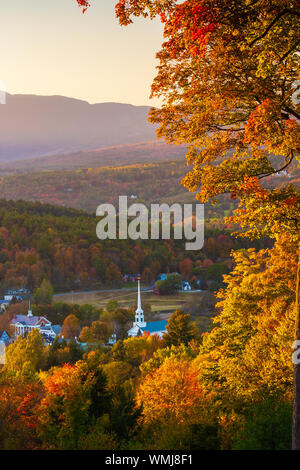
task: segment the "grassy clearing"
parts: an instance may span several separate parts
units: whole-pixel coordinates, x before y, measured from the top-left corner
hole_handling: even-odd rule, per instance
[[[68,303],[85,304],[90,304],[94,306],[104,308],[109,300],[117,300],[120,306],[126,308],[135,306],[137,295],[135,290],[130,291],[123,289],[120,290],[117,290],[98,292],[70,293],[60,295],[55,297],[55,301],[60,301]],[[179,293],[174,295],[164,296],[158,296],[151,292],[142,292],[142,301],[152,304],[152,313],[181,308],[186,304],[194,300],[196,296],[201,296],[204,294],[200,292],[195,292]]]

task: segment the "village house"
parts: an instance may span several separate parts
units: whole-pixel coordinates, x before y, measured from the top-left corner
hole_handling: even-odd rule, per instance
[[[30,301],[29,303],[29,309],[27,315],[17,315],[13,318],[11,323],[14,328],[15,333],[15,337],[20,336],[24,337],[35,329],[38,329],[41,334],[46,342],[52,343],[56,336],[60,334],[61,329],[60,325],[53,325],[46,317],[42,316],[34,316],[30,307]]]

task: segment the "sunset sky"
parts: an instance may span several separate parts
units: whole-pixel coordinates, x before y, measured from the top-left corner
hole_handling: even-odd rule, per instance
[[[92,6],[83,16],[75,0],[11,0],[1,5],[1,23],[0,36],[1,58],[0,81],[4,82],[9,93],[52,95],[57,94],[82,99],[91,103],[112,101],[142,105],[146,104],[157,105],[159,101],[149,100],[150,88],[157,63],[155,53],[159,50],[162,39],[162,27],[158,21],[137,20],[134,24],[127,27],[120,27],[115,16],[114,10],[115,0],[92,0]]]

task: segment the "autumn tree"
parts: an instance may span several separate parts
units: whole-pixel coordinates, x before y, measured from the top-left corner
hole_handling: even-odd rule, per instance
[[[137,391],[137,403],[142,405],[142,420],[143,426],[151,429],[150,433],[158,448],[169,448],[170,443],[177,448],[189,448],[191,442],[184,441],[187,435],[191,440],[191,435],[190,430],[199,428],[206,429],[206,433],[213,428],[214,430],[214,436],[210,436],[213,442],[218,432],[217,426],[214,426],[214,418],[210,408],[210,397],[204,393],[197,371],[190,362],[179,357],[171,356],[166,359],[160,367],[153,372],[146,375],[143,380]],[[205,430],[202,438],[209,449],[209,445],[205,440]],[[201,447],[204,443],[197,442],[197,448]]]
[[[183,183],[189,190],[197,192],[197,198],[204,202],[225,192],[231,193],[231,197],[244,197],[246,204],[249,199],[261,201],[257,182],[288,168],[299,154],[299,86],[298,80],[300,51],[299,34],[299,2],[278,0],[249,2],[245,0],[240,2],[197,0],[178,1],[174,0],[120,0],[116,6],[116,13],[121,24],[128,25],[134,16],[159,16],[164,26],[164,42],[158,56],[160,63],[152,88],[152,95],[161,98],[163,103],[161,108],[152,110],[151,121],[159,125],[158,134],[169,142],[189,144],[187,160],[193,169],[183,178]],[[299,194],[292,188],[284,188],[269,195],[273,205],[287,201],[291,211],[295,209],[296,219],[298,270],[296,288],[296,339],[300,340],[300,286],[299,209]],[[293,448],[300,449],[300,366],[295,366],[295,391]],[[281,231],[288,233],[290,224],[282,220]],[[265,214],[268,221],[272,204],[266,204]],[[291,193],[285,198],[287,192]]]
[[[256,191],[248,184],[247,178],[264,179],[288,167],[299,154],[299,85],[297,81],[299,70],[299,4],[296,0],[289,2],[281,0],[231,3],[226,0],[216,2],[194,0],[181,2],[171,1],[134,1],[120,0],[115,9],[122,25],[130,23],[132,16],[149,15],[160,15],[164,28],[165,41],[159,54],[160,64],[152,89],[152,94],[163,99],[163,107],[152,111],[151,121],[160,125],[158,135],[164,137],[170,142],[189,143],[188,162],[194,167],[182,181],[189,190],[198,192],[197,197],[203,201],[224,192],[255,197]],[[293,447],[300,449],[300,368],[295,366],[295,393]],[[299,281],[296,290],[297,303],[296,340],[300,340]],[[299,207],[299,196],[295,190],[289,199],[290,206]],[[286,193],[279,191],[272,194],[273,200],[282,201]],[[297,252],[300,260],[299,238]],[[282,232],[286,229],[283,221]]]
[[[204,398],[201,384],[198,378],[198,373],[196,369],[193,369],[189,363],[173,357],[165,360],[162,366],[153,373],[146,376],[139,388],[137,396],[137,402],[143,404],[143,413],[144,423],[165,419],[172,419],[180,421],[193,420],[197,414],[199,405]]]
[[[161,339],[156,335],[148,335],[150,334],[138,337],[131,337],[118,342],[113,346],[112,351],[112,355],[114,360],[118,362],[123,361],[134,367],[138,367],[142,362],[151,358],[155,351],[163,346]]]
[[[75,337],[79,337],[80,332],[81,330],[80,323],[78,319],[74,314],[69,314],[65,319],[61,330],[60,335],[68,339],[74,339]]]
[[[106,266],[105,275],[105,280],[107,284],[111,285],[118,286],[121,284],[122,280],[122,276],[118,267],[115,263],[111,262]]]
[[[113,391],[119,388],[128,380],[135,375],[134,369],[131,365],[124,361],[113,361],[113,360],[102,366],[103,370],[107,378],[107,384],[109,389]]]
[[[62,366],[67,363],[73,365],[82,358],[83,352],[80,344],[73,340],[69,341],[63,340],[56,337],[50,346],[47,347],[45,353],[45,361],[43,367],[46,371],[53,367]]]
[[[150,284],[153,280],[153,274],[150,268],[146,266],[142,274],[142,279],[143,283],[148,284]]]
[[[191,321],[190,315],[183,312],[184,311],[177,310],[169,317],[168,323],[166,327],[167,331],[163,338],[164,343],[169,346],[172,345],[179,345],[182,343],[186,345],[191,341],[199,338],[199,331],[195,323]]]
[[[34,382],[18,378],[12,377],[11,374],[6,374],[2,370],[0,384],[0,450],[30,450],[39,448],[41,446],[37,433],[37,414],[36,412],[43,394],[43,387],[38,381]]]
[[[295,316],[294,306],[295,275],[297,263],[294,252],[296,244],[286,235],[276,242],[273,248],[256,251],[255,249],[241,250],[234,254],[235,265],[233,271],[225,277],[226,288],[218,292],[219,302],[216,307],[220,313],[214,318],[212,331],[203,335],[199,354],[193,363],[198,368],[202,385],[208,391],[214,390],[216,402],[222,403],[223,424],[228,424],[240,423],[241,435],[243,426],[258,409],[265,409],[264,400],[276,402],[279,409],[291,407],[293,394],[293,365],[291,359],[291,344],[293,339]],[[264,438],[256,432],[256,441]],[[280,443],[275,439],[273,445],[278,447]],[[267,417],[262,415],[261,420],[267,422]],[[253,434],[253,429],[248,421],[249,429]],[[273,424],[270,418],[270,429]],[[254,441],[254,434],[250,440]]]
[[[190,258],[186,258],[180,262],[179,263],[179,268],[180,272],[184,278],[188,279],[191,273],[193,267],[193,263],[191,259]]]
[[[41,437],[48,448],[61,449],[77,449],[80,437],[84,434],[89,415],[89,399],[90,391],[88,382],[82,380],[83,376],[83,371],[79,366],[66,364],[61,368],[57,369],[47,376],[44,382],[45,392],[45,397],[42,399],[38,414],[39,424],[39,432]]]
[[[120,339],[127,338],[128,334],[127,334],[129,327],[130,323],[134,320],[134,313],[132,309],[121,308],[119,307],[114,311],[113,316],[113,320],[115,327],[115,332],[117,336],[117,339]]]
[[[19,335],[15,342],[8,346],[6,352],[6,360],[5,369],[20,377],[34,378],[36,372],[43,366],[45,349],[43,339],[40,333],[36,328],[24,338]]]
[[[84,327],[80,335],[80,340],[84,342],[102,342],[106,343],[114,332],[114,327],[112,323],[101,321],[97,321],[92,323],[91,327]]]
[[[185,185],[192,190],[201,190],[200,197],[204,200],[221,192],[231,190],[246,176],[262,177],[274,173],[294,159],[300,148],[297,133],[299,114],[299,105],[295,99],[299,87],[296,82],[299,62],[299,43],[298,39],[299,11],[297,1],[285,2],[274,0],[267,4],[263,1],[231,3],[225,0],[212,3],[208,0],[170,1],[120,0],[115,9],[121,24],[130,24],[134,16],[154,16],[159,15],[164,26],[165,41],[158,55],[160,63],[152,88],[152,95],[162,98],[163,106],[152,111],[152,121],[160,124],[159,134],[171,142],[190,144],[188,160],[195,167],[185,179]],[[286,161],[282,163],[281,155],[286,156]],[[271,159],[271,152],[276,158]]]

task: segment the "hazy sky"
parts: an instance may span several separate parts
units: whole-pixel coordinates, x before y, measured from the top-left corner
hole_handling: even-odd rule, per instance
[[[92,6],[83,16],[75,0],[10,0],[1,4],[0,47],[1,53],[0,81],[5,82],[8,93],[18,93],[48,95],[56,94],[83,99],[92,103],[110,101],[128,103],[138,105],[147,104],[158,105],[157,101],[149,99],[150,85],[155,74],[155,52],[159,50],[162,39],[162,27],[158,21],[140,20],[127,27],[120,27],[114,13],[115,0],[92,0]]]

